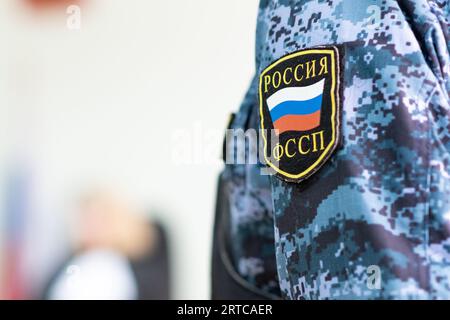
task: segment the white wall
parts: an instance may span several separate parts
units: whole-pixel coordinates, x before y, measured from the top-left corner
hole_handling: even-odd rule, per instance
[[[173,247],[174,285],[175,298],[209,298],[209,273],[211,236],[216,180],[221,167],[220,159],[221,135],[230,112],[237,109],[253,72],[254,32],[258,0],[87,0],[82,12],[82,29],[77,31],[67,29],[64,11],[36,16],[20,7],[18,0],[1,0],[0,5],[0,114],[6,114],[6,137],[0,140],[1,148],[9,154],[25,154],[31,161],[35,184],[34,205],[36,209],[29,237],[33,244],[27,259],[32,278],[40,279],[66,247],[67,234],[64,228],[68,204],[79,189],[94,184],[113,186],[127,193],[142,207],[159,208],[162,213],[160,217],[168,226]],[[206,157],[206,163],[179,164],[173,153],[183,148],[178,139],[184,129],[188,152],[197,153],[202,144],[215,147]]]

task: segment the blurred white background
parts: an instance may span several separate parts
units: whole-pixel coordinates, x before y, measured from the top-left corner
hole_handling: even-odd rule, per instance
[[[85,0],[81,4],[81,30],[69,30],[66,25],[68,15],[63,8],[39,12],[27,7],[24,0],[1,0],[0,5],[0,192],[2,209],[0,213],[0,240],[5,253],[6,231],[10,226],[6,201],[11,187],[8,183],[11,174],[17,172],[25,174],[27,187],[25,229],[19,249],[24,252],[21,266],[28,289],[32,291],[40,287],[59,258],[66,253],[69,243],[70,208],[78,193],[88,186],[107,186],[123,192],[141,208],[157,210],[157,218],[167,225],[171,247],[173,279],[173,297],[181,299],[209,299],[211,233],[213,221],[216,181],[221,168],[221,132],[225,128],[229,114],[238,108],[254,70],[254,35],[258,0]],[[174,140],[173,131],[178,132],[176,137],[185,136],[186,147],[192,154],[207,153],[206,157],[184,160],[176,159],[176,153],[180,148],[180,140]],[[214,146],[213,151],[201,150],[202,145]],[[3,255],[0,266],[5,266],[7,258]]]

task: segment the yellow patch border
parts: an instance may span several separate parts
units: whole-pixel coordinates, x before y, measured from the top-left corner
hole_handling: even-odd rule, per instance
[[[298,179],[305,178],[314,172],[314,170],[319,168],[324,162],[323,160],[331,154],[336,146],[338,138],[336,130],[339,124],[339,120],[336,116],[337,111],[336,102],[336,98],[339,98],[336,89],[337,80],[336,77],[336,70],[339,70],[339,62],[336,56],[337,49],[321,49],[317,48],[315,49],[310,49],[293,53],[285,56],[276,61],[263,70],[259,78],[259,95],[260,111],[262,135],[264,143],[264,157],[267,164],[278,173],[287,178],[292,179]],[[332,83],[330,95],[331,97],[332,111],[331,115],[332,129],[332,139],[318,159],[309,167],[301,173],[294,175],[280,169],[272,163],[271,163],[267,157],[267,138],[265,134],[264,122],[263,103],[262,90],[263,76],[268,72],[279,64],[285,61],[300,56],[307,54],[330,54],[332,63]]]

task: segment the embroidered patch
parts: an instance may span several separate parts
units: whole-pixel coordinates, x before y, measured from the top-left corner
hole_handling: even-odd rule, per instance
[[[341,66],[342,49],[334,45],[303,50],[284,56],[266,68],[260,76],[259,91],[261,126],[264,145],[264,156],[267,164],[274,170],[276,175],[284,180],[292,182],[300,182],[308,178],[320,168],[329,158],[338,145],[340,137],[341,96],[340,92]]]

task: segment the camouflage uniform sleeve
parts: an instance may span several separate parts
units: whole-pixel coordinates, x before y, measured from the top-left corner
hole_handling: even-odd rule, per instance
[[[284,298],[296,299],[450,299],[449,272],[450,268],[449,163],[450,132],[449,77],[449,2],[445,0],[363,0],[359,1],[339,0],[279,1],[266,1],[265,18],[260,20],[265,26],[261,48],[257,53],[261,70],[284,55],[303,49],[326,45],[340,45],[346,47],[343,62],[343,75],[342,146],[320,170],[307,180],[298,184],[283,181],[277,177],[271,177],[275,221],[277,266],[280,285]],[[372,21],[372,12],[379,12],[378,18]]]
[[[231,149],[236,156],[232,159],[223,159],[227,162],[221,178],[226,196],[229,223],[226,230],[229,235],[228,247],[231,260],[236,273],[249,285],[259,290],[268,297],[276,298],[281,295],[278,281],[275,252],[273,211],[270,180],[268,176],[260,176],[260,170],[262,165],[258,160],[255,162],[249,161],[249,157],[258,159],[257,150],[249,148],[257,143],[258,135],[250,135],[244,137],[245,141],[243,146],[230,140],[226,141],[225,151]],[[242,103],[229,128],[233,130],[233,134],[256,132],[259,128],[258,103],[257,96],[258,74],[256,74],[251,83]],[[256,34],[256,51],[264,50],[266,33],[265,15],[268,9],[268,0],[260,2]],[[260,64],[259,55],[255,56],[256,70]],[[236,159],[244,159],[241,163]]]
[[[248,135],[244,144],[234,143],[234,140],[227,140],[227,148],[233,148],[236,155],[235,160],[227,159],[227,163],[222,175],[222,179],[227,200],[227,206],[229,210],[229,242],[228,246],[231,259],[237,274],[250,285],[268,295],[276,297],[280,295],[276,269],[274,239],[273,216],[270,181],[268,176],[263,176],[259,174],[261,166],[260,162],[250,163],[249,158],[253,157],[256,150],[248,147],[254,145],[256,136]],[[255,77],[236,116],[230,127],[234,133],[246,133],[250,129],[257,130],[258,122],[256,103],[256,88],[257,82]],[[238,161],[241,155],[244,161]]]

